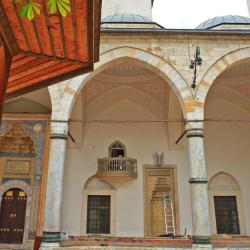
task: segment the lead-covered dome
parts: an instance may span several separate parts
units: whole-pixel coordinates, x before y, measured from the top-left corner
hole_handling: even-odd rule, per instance
[[[101,24],[102,28],[162,28],[160,25],[154,22],[149,18],[148,17],[137,14],[127,14],[123,13],[125,14],[117,14],[111,15],[106,17],[101,20]]]
[[[228,28],[229,29],[233,29],[233,28],[237,29],[236,25],[237,25],[239,29],[239,25],[246,26],[250,24],[250,18],[242,16],[234,15],[229,15],[225,16],[217,16],[213,18],[211,18],[200,24],[197,28],[198,29],[215,29],[220,26],[224,26],[223,30],[224,29]],[[248,28],[250,28],[249,26]]]
[[[102,18],[102,23],[152,23],[152,20],[147,17],[141,15],[135,14],[117,14],[109,16],[108,16],[103,19]]]

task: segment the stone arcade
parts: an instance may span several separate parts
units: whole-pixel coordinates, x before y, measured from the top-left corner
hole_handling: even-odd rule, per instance
[[[193,30],[168,30],[153,22],[151,11],[153,0],[129,1],[103,0],[100,53],[100,61],[96,63],[94,71],[6,102],[0,140],[1,201],[0,224],[0,248],[32,249],[34,244],[37,250],[42,240],[41,249],[61,249],[71,246],[75,249],[107,249],[130,249],[134,246],[146,249],[169,248],[229,248],[250,247],[250,198],[249,194],[250,164],[249,149],[250,124],[241,121],[249,119],[250,109],[250,89],[249,85],[250,57],[250,18],[235,16],[219,17],[206,21]],[[201,49],[203,63],[199,70],[196,90],[191,88],[193,74],[188,66],[197,46]],[[21,212],[5,209],[8,204],[22,206]],[[157,164],[155,156],[161,151],[165,157],[161,165]],[[180,237],[173,239],[157,237],[165,233],[175,234]],[[185,137],[176,145],[176,140],[186,130]],[[11,215],[11,223],[6,226],[3,221]],[[13,219],[21,217],[21,222]],[[4,140],[9,142],[5,147]],[[19,238],[11,237],[18,234]]]

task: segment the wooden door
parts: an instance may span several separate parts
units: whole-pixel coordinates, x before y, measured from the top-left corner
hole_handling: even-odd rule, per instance
[[[0,221],[0,243],[20,244],[23,242],[23,238],[25,221],[26,206],[27,200],[27,196],[25,192],[18,188],[14,188],[9,190],[3,195],[1,204]]]

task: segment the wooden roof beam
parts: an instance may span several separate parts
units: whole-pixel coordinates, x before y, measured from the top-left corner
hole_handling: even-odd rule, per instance
[[[8,81],[10,70],[12,57],[4,41],[1,38],[0,42],[1,46],[0,44],[0,122],[1,122],[3,106],[4,104],[5,94],[7,89]]]

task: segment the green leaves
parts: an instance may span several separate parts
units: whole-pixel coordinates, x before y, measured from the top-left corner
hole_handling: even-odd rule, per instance
[[[35,16],[35,14],[40,15],[40,6],[39,4],[34,2],[31,0],[27,2],[19,9],[19,13],[22,18],[26,17],[30,20],[33,20]]]
[[[53,14],[55,14],[59,9],[60,14],[65,17],[66,16],[69,11],[70,13],[71,7],[71,5],[69,0],[49,0],[48,3],[50,9],[50,13]]]
[[[21,3],[21,6],[19,10],[19,13],[22,18],[28,18],[29,20],[33,20],[35,17],[35,15],[40,15],[41,11],[41,6],[34,0],[10,0],[14,3]],[[50,14],[56,14],[58,11],[64,18],[71,10],[71,5],[70,0],[48,0],[48,5]]]

